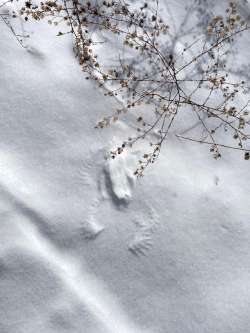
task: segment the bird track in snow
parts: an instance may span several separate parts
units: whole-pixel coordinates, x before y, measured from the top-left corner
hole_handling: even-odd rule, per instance
[[[153,235],[156,229],[158,222],[159,218],[156,212],[150,207],[149,206],[149,211],[147,215],[146,216],[142,215],[136,216],[134,220],[137,229],[134,236],[132,240],[129,244],[128,249],[134,254],[139,256],[140,255],[145,255],[148,251],[153,245]]]

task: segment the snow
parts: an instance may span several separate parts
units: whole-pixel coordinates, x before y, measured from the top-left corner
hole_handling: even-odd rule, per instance
[[[24,29],[31,35],[22,49],[4,23],[0,22],[1,31],[0,78],[0,198],[1,232],[0,253],[0,333],[54,333],[59,332],[82,333],[242,333],[249,332],[250,290],[250,215],[249,194],[250,166],[238,152],[225,151],[221,159],[216,161],[210,156],[207,147],[178,139],[174,134],[186,130],[190,121],[185,119],[173,130],[157,164],[148,169],[144,178],[136,180],[133,173],[141,148],[140,144],[133,152],[123,154],[114,160],[105,158],[110,148],[126,139],[130,125],[126,123],[126,117],[109,129],[99,130],[94,128],[97,121],[117,107],[117,103],[103,94],[93,83],[86,80],[73,54],[71,36],[56,37],[57,29],[47,26],[46,22],[28,22]],[[181,22],[186,1],[169,1],[169,5]],[[241,52],[239,64],[247,59],[248,49],[245,42],[245,51]]]
[[[138,160],[138,155],[126,152],[114,159],[109,158],[107,162],[106,169],[107,179],[110,183],[110,189],[115,197],[119,201],[124,201],[126,202],[130,200],[132,196],[133,188],[135,186],[136,178],[134,172],[137,166]]]

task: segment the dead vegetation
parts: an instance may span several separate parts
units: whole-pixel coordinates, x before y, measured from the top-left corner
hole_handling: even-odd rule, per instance
[[[74,36],[74,50],[80,64],[88,79],[94,80],[100,88],[105,88],[105,95],[115,99],[119,96],[123,96],[123,107],[116,110],[114,114],[106,116],[98,122],[97,127],[102,128],[108,127],[122,116],[136,109],[141,114],[136,117],[136,128],[135,135],[125,139],[123,143],[109,154],[113,158],[135,145],[138,141],[149,138],[150,149],[148,153],[144,153],[135,172],[136,176],[141,176],[148,165],[155,162],[159,155],[163,144],[168,139],[169,133],[174,124],[184,113],[191,112],[203,129],[202,136],[197,138],[179,134],[178,137],[186,140],[203,143],[209,146],[211,152],[216,159],[221,156],[221,148],[228,148],[242,151],[246,161],[250,158],[247,143],[250,137],[249,132],[249,100],[242,106],[239,102],[239,96],[246,96],[246,85],[244,81],[235,82],[228,70],[227,60],[235,40],[240,37],[242,33],[249,30],[249,26],[238,13],[236,3],[231,1],[224,15],[215,16],[195,40],[185,43],[183,49],[177,54],[166,47],[171,36],[171,27],[160,15],[160,4],[158,0],[143,2],[139,8],[135,8],[121,0],[109,1],[50,0],[42,2],[38,6],[27,0],[20,14],[27,20],[47,20],[49,24],[58,26],[58,37],[69,33]],[[118,64],[103,65],[101,51],[96,47],[99,42],[94,40],[94,30],[103,32],[114,38],[118,36],[123,46],[131,56],[122,58],[121,54],[117,51]],[[149,117],[143,113],[145,105],[150,106],[152,111]],[[228,144],[227,136],[232,138],[233,145]],[[150,135],[153,132],[158,134],[153,140]],[[224,142],[220,141],[222,137],[226,138]],[[224,136],[220,136],[223,130]]]

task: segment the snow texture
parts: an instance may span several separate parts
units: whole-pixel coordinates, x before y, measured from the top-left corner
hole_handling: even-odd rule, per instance
[[[0,333],[220,333],[246,333],[250,331],[250,215],[249,194],[250,164],[235,152],[228,152],[218,161],[213,160],[205,147],[181,141],[171,133],[167,147],[163,147],[161,157],[153,168],[148,169],[145,177],[137,181],[133,174],[140,151],[124,154],[113,160],[104,158],[114,142],[126,139],[128,124],[118,125],[109,130],[98,131],[94,127],[99,118],[116,108],[116,102],[103,96],[93,82],[86,81],[73,53],[71,36],[56,38],[57,28],[48,26],[45,22],[24,22],[17,20],[14,28],[31,36],[24,43],[24,49],[19,45],[7,26],[1,21],[0,88],[0,235]],[[192,1],[171,1],[167,2],[168,7],[166,19],[174,25],[176,34],[184,29],[183,23],[193,26],[194,18],[201,20],[213,10],[224,10],[225,2],[196,1],[198,16],[186,18],[186,9]],[[245,38],[243,47],[237,59],[240,66],[249,60],[249,37]],[[197,128],[185,120],[173,131],[196,130]],[[242,0],[240,8],[247,8],[245,15],[249,12],[249,4]],[[14,3],[0,9],[2,13],[13,9]],[[181,40],[174,50],[181,52]]]

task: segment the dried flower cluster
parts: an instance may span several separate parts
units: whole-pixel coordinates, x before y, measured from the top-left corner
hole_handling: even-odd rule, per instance
[[[244,144],[250,137],[246,132],[249,125],[248,102],[240,107],[237,98],[245,93],[245,81],[234,82],[227,70],[227,58],[234,39],[249,29],[248,24],[238,15],[236,2],[230,2],[224,16],[217,16],[212,19],[207,28],[196,40],[189,44],[185,44],[181,53],[177,54],[166,47],[171,34],[171,29],[159,15],[159,5],[158,0],[149,0],[137,8],[129,5],[122,0],[91,1],[79,0],[49,0],[42,2],[38,6],[27,0],[20,13],[27,20],[31,18],[37,20],[47,19],[49,24],[60,25],[64,31],[59,30],[58,35],[73,34],[75,43],[75,53],[83,70],[87,75],[87,79],[92,79],[105,89],[105,95],[112,97],[123,96],[124,106],[116,110],[115,114],[103,118],[96,126],[100,128],[106,127],[118,120],[120,116],[133,109],[141,111],[141,115],[136,117],[136,132],[134,136],[128,138],[115,150],[110,153],[113,159],[140,140],[150,136],[150,152],[143,155],[135,174],[140,177],[148,165],[155,162],[160,153],[163,142],[167,139],[173,125],[184,112],[192,112],[203,129],[203,136],[197,139],[178,135],[178,137],[188,140],[208,144],[214,157],[218,159],[221,155],[220,147],[236,149],[243,151],[245,159],[249,160],[249,151]],[[92,37],[94,28],[112,36],[118,36],[130,57],[123,57],[117,52],[118,63],[103,67],[102,55],[96,47],[97,43]],[[218,134],[222,130],[236,141],[236,145],[230,145],[218,142]],[[144,114],[143,110],[145,105],[152,107],[152,112],[150,116]],[[158,134],[152,140],[150,135],[154,132]]]

